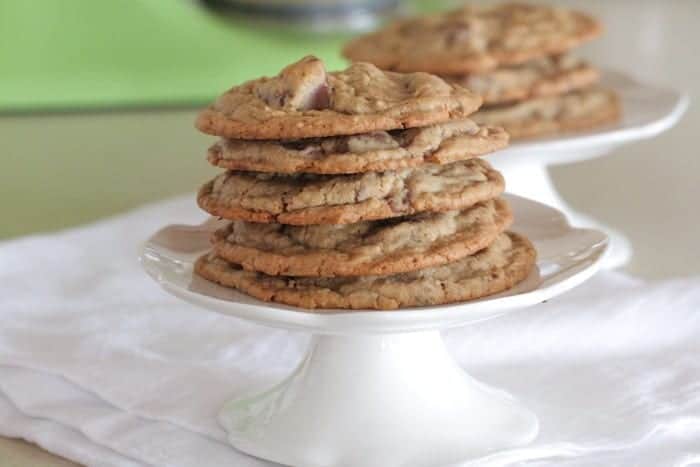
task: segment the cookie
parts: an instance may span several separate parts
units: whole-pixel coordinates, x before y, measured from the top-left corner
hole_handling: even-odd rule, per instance
[[[485,108],[472,117],[477,121],[486,125],[496,125],[503,126],[512,138],[525,138],[566,131],[583,130],[591,128],[616,121],[620,118],[621,111],[619,101],[614,92],[599,88],[591,88],[576,91],[560,96],[543,97],[520,102],[510,105],[504,105]]]
[[[472,74],[459,77],[445,77],[449,80],[466,87],[478,94],[483,98],[485,105],[498,104],[546,96],[556,95],[591,86],[599,81],[601,75],[597,69],[570,55],[560,55],[537,58],[521,64],[497,69],[489,72]]]
[[[229,171],[218,176],[200,189],[197,200],[200,207],[215,216],[233,220],[301,225],[314,224],[343,224],[402,216],[427,211],[442,211],[467,208],[478,202],[494,198],[504,191],[504,181],[501,174],[480,158],[444,165],[425,165],[415,169],[345,175],[291,174],[275,174]]]
[[[370,64],[357,62],[343,71],[327,73],[321,60],[310,56],[286,67],[277,77],[256,79],[232,88],[221,96],[209,107],[200,113],[196,121],[196,127],[204,133],[238,139],[294,139],[355,134],[424,126],[466,117],[480,106],[481,100],[478,96],[463,88],[426,73],[412,73],[408,74],[385,72]]]
[[[540,5],[510,4],[482,7],[465,6],[461,8],[432,15],[416,17],[397,21],[378,31],[360,37],[347,44],[343,50],[344,56],[354,61],[370,62],[383,69],[398,71],[421,71],[445,75],[455,75],[486,72],[500,67],[519,64],[538,57],[563,53],[599,35],[602,28],[596,20],[579,12]]]
[[[471,256],[437,267],[389,276],[344,277],[340,278],[294,278],[282,276],[272,276],[244,270],[240,266],[226,262],[214,253],[202,256],[195,264],[196,273],[209,280],[227,287],[235,288],[258,299],[311,309],[395,310],[399,308],[436,305],[476,299],[501,292],[512,287],[527,277],[535,265],[536,251],[532,245],[525,237],[512,233],[505,233],[498,236],[489,247]]]
[[[336,174],[394,170],[419,166],[428,163],[443,164],[467,159],[488,153],[505,147],[508,142],[508,135],[502,128],[482,127],[467,119],[443,123],[425,127],[402,130],[382,131],[346,136],[306,139],[287,142],[281,141],[257,141],[222,139],[209,149],[207,158],[211,164],[222,168],[263,172]]]
[[[478,204],[464,211],[449,211],[441,213],[426,213],[388,220],[339,225],[292,226],[280,224],[266,224],[235,221],[213,234],[214,251],[225,260],[241,265],[245,269],[272,275],[327,277],[335,276],[378,275],[392,274],[435,266],[460,259],[488,246],[512,221],[512,214],[506,202],[499,199]]]

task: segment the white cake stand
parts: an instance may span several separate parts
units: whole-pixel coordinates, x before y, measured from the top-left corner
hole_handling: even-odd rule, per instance
[[[504,448],[525,445],[538,434],[538,418],[509,394],[485,385],[466,374],[450,356],[443,343],[439,330],[499,316],[508,311],[535,305],[580,284],[598,269],[607,247],[607,237],[599,231],[571,228],[563,215],[551,207],[522,198],[509,196],[517,220],[513,230],[526,234],[538,248],[538,268],[519,286],[499,295],[465,303],[386,312],[370,311],[311,313],[296,308],[261,302],[192,275],[192,261],[208,248],[208,236],[216,221],[199,226],[170,226],[155,234],[145,245],[141,260],[147,272],[167,291],[195,305],[262,324],[314,333],[310,348],[297,369],[281,383],[258,395],[231,401],[222,409],[219,419],[228,432],[231,444],[245,453],[294,467],[425,467],[446,466]]]
[[[607,233],[610,238],[611,248],[603,263],[605,268],[614,268],[626,264],[631,257],[632,249],[626,237],[620,232],[576,211],[566,203],[556,190],[548,170],[549,166],[572,163],[591,159],[609,154],[616,148],[622,145],[654,137],[670,128],[678,122],[688,107],[689,96],[677,91],[641,83],[622,73],[604,71],[601,84],[616,91],[620,97],[623,111],[622,119],[618,123],[593,130],[533,139],[514,143],[508,148],[493,154],[489,159],[504,175],[509,192],[536,200],[554,207],[565,213],[573,225],[598,229]]]

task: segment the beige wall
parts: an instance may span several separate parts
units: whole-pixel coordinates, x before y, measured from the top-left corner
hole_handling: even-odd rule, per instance
[[[698,141],[700,134],[700,110],[696,102],[700,94],[700,1],[569,1],[560,3],[584,8],[602,18],[606,27],[606,36],[585,48],[585,55],[599,64],[623,70],[645,80],[690,91],[692,101],[689,111],[677,127],[653,140],[638,143],[618,149],[609,157],[553,169],[554,179],[565,198],[576,208],[620,229],[632,240],[636,253],[628,268],[632,272],[649,277],[666,277],[700,272],[700,221],[698,217],[700,198],[700,151]]]

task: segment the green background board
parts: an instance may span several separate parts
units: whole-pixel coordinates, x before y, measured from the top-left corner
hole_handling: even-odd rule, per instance
[[[0,63],[2,75],[0,90],[0,111],[107,107],[117,105],[176,105],[206,102],[231,85],[262,74],[273,74],[295,57],[313,53],[327,61],[329,68],[339,68],[343,63],[337,51],[346,37],[306,35],[250,23],[235,23],[204,8],[198,2],[183,0],[50,0],[32,1],[0,0]]]
[[[110,108],[125,106],[200,105],[232,85],[257,76],[274,74],[291,61],[308,54],[315,54],[326,61],[329,69],[342,68],[344,61],[339,54],[340,45],[351,36],[347,34],[306,34],[250,21],[236,20],[215,13],[192,0],[0,0],[0,111],[14,111]],[[440,2],[425,2],[433,7]]]

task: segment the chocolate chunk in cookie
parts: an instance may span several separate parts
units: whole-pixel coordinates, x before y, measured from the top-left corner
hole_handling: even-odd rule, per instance
[[[195,271],[203,277],[227,287],[232,287],[263,301],[271,301],[321,311],[325,309],[389,310],[408,307],[427,306],[471,300],[498,293],[512,287],[527,277],[535,265],[536,255],[535,249],[527,239],[514,233],[505,233],[498,236],[489,247],[475,254],[441,266],[388,276],[342,277],[332,278],[301,278],[281,276],[272,276],[245,270],[238,265],[225,261],[214,253],[207,254],[196,262]]]
[[[484,105],[490,105],[520,101],[537,97],[542,97],[562,94],[593,85],[599,81],[600,74],[597,69],[569,55],[558,55],[538,58],[519,65],[509,66],[486,72],[445,78],[464,86],[480,95],[484,100]]]
[[[505,147],[508,142],[508,134],[502,128],[479,126],[469,119],[446,122],[425,127],[388,131],[377,131],[355,135],[305,139],[292,141],[259,141],[223,139],[211,146],[207,156],[210,163],[223,168],[264,172],[335,174],[393,170],[420,166],[429,163],[441,164],[473,158]]]
[[[346,45],[343,52],[346,57],[352,60],[372,63],[383,69],[399,71],[422,71],[444,75],[456,75],[470,73],[481,73],[505,66],[520,64],[538,57],[563,53],[599,35],[601,31],[599,23],[589,16],[579,12],[540,5],[509,3],[494,6],[480,7],[468,6],[437,14],[400,20],[376,32],[359,37]]]
[[[583,130],[617,121],[620,117],[621,111],[619,100],[614,92],[596,87],[574,91],[567,94],[537,98],[512,104],[507,104],[484,108],[472,117],[483,124],[503,126],[513,138],[525,138],[573,130]]]
[[[221,96],[209,107],[199,114],[195,125],[203,132],[228,138],[249,139],[293,139],[355,134],[424,126],[459,118],[465,118],[480,106],[481,100],[478,96],[463,88],[426,73],[401,73],[385,72],[368,63],[357,63],[342,71],[326,72],[322,62],[314,57],[308,57],[288,66],[278,76],[253,80],[232,88]]]
[[[449,211],[441,213],[427,213],[388,220],[340,225],[293,226],[278,224],[265,224],[235,221],[213,234],[214,251],[224,259],[242,265],[244,269],[258,271],[270,275],[306,276],[321,277],[355,275],[376,275],[391,274],[430,267],[457,260],[486,247],[512,223],[512,214],[506,202],[500,199],[481,203],[463,211]]]
[[[198,200],[200,207],[211,214],[228,219],[301,225],[312,224],[343,224],[402,216],[427,211],[432,212],[466,208],[478,202],[494,198],[504,191],[503,177],[482,159],[472,159],[445,165],[425,165],[415,169],[346,175],[278,174],[230,171],[220,175],[200,189]]]

